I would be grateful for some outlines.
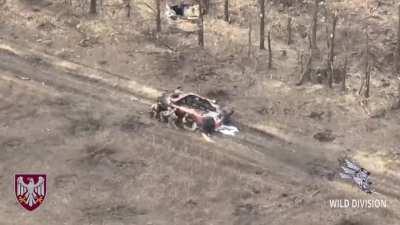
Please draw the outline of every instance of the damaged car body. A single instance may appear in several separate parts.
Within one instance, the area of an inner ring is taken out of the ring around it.
[[[216,101],[193,93],[187,93],[183,92],[179,89],[177,89],[170,93],[165,93],[160,96],[155,104],[151,105],[151,116],[163,122],[167,122],[176,127],[180,126],[186,130],[193,131],[200,130],[205,133],[209,134],[215,132],[219,132],[228,135],[234,135],[239,132],[236,127],[228,125],[232,114],[233,114],[233,110],[227,110],[216,104]]]

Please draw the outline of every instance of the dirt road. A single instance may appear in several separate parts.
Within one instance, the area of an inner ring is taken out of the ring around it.
[[[0,50],[0,162],[1,191],[0,218],[1,224],[204,224],[347,224],[397,224],[399,220],[399,192],[396,188],[400,181],[384,178],[378,187],[381,194],[370,196],[360,192],[354,187],[337,181],[335,177],[340,152],[330,151],[314,144],[302,145],[288,143],[244,127],[237,138],[213,137],[216,143],[208,143],[197,133],[186,133],[149,119],[147,115],[148,105],[138,100],[129,91],[82,76],[78,71],[65,71],[51,64],[39,55],[21,56],[5,50]],[[13,182],[14,173],[46,173],[48,177],[48,192],[45,202],[37,211],[30,213],[21,208],[15,199]],[[382,209],[330,209],[329,200],[338,198],[383,199],[389,201],[389,207]]]

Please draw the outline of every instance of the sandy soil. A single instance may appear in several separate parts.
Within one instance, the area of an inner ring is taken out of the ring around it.
[[[211,45],[204,51],[191,46],[196,43],[196,36],[191,32],[171,28],[157,38],[146,28],[138,8],[132,21],[121,20],[124,11],[117,11],[114,21],[71,14],[60,1],[49,5],[44,1],[38,1],[33,4],[7,2],[1,9],[0,26],[0,123],[1,195],[2,199],[0,217],[2,224],[113,224],[322,224],[342,225],[398,224],[400,204],[399,150],[399,115],[387,109],[395,93],[393,84],[387,89],[377,91],[368,107],[361,107],[355,90],[344,93],[317,85],[295,86],[296,51],[277,42],[276,55],[285,47],[289,55],[276,61],[275,70],[265,72],[265,53],[253,50],[259,61],[234,56],[248,54],[239,40],[226,38],[239,33],[246,35],[246,27],[235,26],[218,40],[212,26],[226,28],[226,24],[210,19],[206,22],[210,28],[208,35]],[[224,104],[233,105],[237,110],[235,118],[241,126],[241,134],[236,138],[213,137],[215,143],[208,143],[197,133],[186,133],[149,119],[147,115],[148,101],[135,86],[123,85],[133,81],[155,90],[172,89],[179,85],[217,99]],[[43,205],[34,213],[25,212],[16,202],[13,188],[13,175],[19,172],[40,172],[48,174],[48,196]],[[352,156],[373,172],[379,194],[370,196],[360,192],[356,188],[337,179],[338,159],[346,155]],[[385,199],[390,203],[387,209],[329,209],[329,198]],[[335,139],[327,143],[313,139],[315,133],[331,129]],[[80,65],[66,67],[66,62]],[[224,40],[228,46],[219,45]],[[60,61],[50,60],[49,55]]]

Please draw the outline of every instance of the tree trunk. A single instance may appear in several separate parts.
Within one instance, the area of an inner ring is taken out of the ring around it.
[[[342,83],[342,91],[346,91],[346,82],[348,66],[348,57],[347,53],[346,53],[344,61],[343,71],[342,80],[343,78]]]
[[[303,62],[304,60],[303,61],[304,56],[303,52],[299,52],[298,55],[299,53],[298,62],[299,66],[300,64],[300,72],[302,75],[304,68]]]
[[[155,0],[156,2],[156,29],[158,33],[161,32],[161,28],[162,30],[161,25],[161,3],[160,1],[162,0]]]
[[[287,27],[287,32],[288,36],[287,39],[287,43],[289,46],[292,42],[292,18],[289,14],[288,18]]]
[[[349,52],[348,48],[350,47],[349,36],[349,31],[347,27],[344,32],[344,38],[345,42],[344,47],[344,60],[342,80],[342,91],[346,91],[346,83],[347,73],[348,67],[347,69],[349,62]]]
[[[368,98],[370,97],[370,79],[371,71],[369,66],[366,74],[366,84],[365,97]]]
[[[252,23],[250,19],[249,23],[248,38],[248,58],[250,58],[252,51]]]
[[[399,76],[398,87],[398,96],[397,107],[400,108],[400,78]]]
[[[396,68],[397,74],[398,72],[400,77],[400,5],[399,3],[398,10],[398,25],[397,42],[397,52],[396,57],[397,55],[396,60]]]
[[[203,48],[204,48],[204,16],[202,0],[198,0],[199,6],[199,11],[198,28],[198,42],[200,47]]]
[[[224,11],[225,21],[229,23],[229,0],[225,0],[224,3]]]
[[[131,7],[130,0],[127,0],[126,4],[127,12],[127,17],[130,18],[131,14]]]
[[[331,89],[333,85],[334,67],[334,46],[336,27],[338,18],[336,14],[334,16],[333,14],[332,27],[332,32],[330,35],[330,45],[329,64],[329,75],[328,84]]]
[[[312,48],[317,48],[317,44],[316,42],[317,38],[317,34],[318,18],[319,4],[319,0],[315,0],[314,10],[313,15],[312,32],[312,37],[311,41],[312,45]]]
[[[271,69],[272,67],[272,56],[271,41],[271,31],[268,31],[267,37],[268,45],[269,58],[268,59],[268,69]]]
[[[97,12],[97,0],[90,0],[90,9],[89,13],[92,14],[96,14]]]
[[[259,0],[260,4],[260,46],[259,46],[261,50],[265,49],[265,0]]]
[[[366,32],[366,36],[365,53],[365,89],[364,96],[365,98],[369,98],[370,96],[370,73],[369,56],[369,40],[368,31],[368,27],[367,25]]]
[[[346,30],[344,34],[345,43],[345,55],[343,71],[342,84],[342,91],[346,91],[346,82],[348,66],[348,50],[347,50],[349,46],[348,41],[348,31]]]

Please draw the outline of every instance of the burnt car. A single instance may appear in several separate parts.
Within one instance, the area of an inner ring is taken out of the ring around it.
[[[231,115],[233,114],[233,110],[223,109],[220,105],[216,104],[216,101],[190,92],[186,93],[181,91],[180,89],[177,89],[170,93],[165,93],[157,99],[157,103],[153,104],[151,108],[151,116],[160,120],[160,121],[167,122],[175,126],[179,126],[187,130],[194,131],[198,129],[206,133],[210,133],[223,130],[232,134],[238,132],[237,128],[226,125],[229,123]]]

